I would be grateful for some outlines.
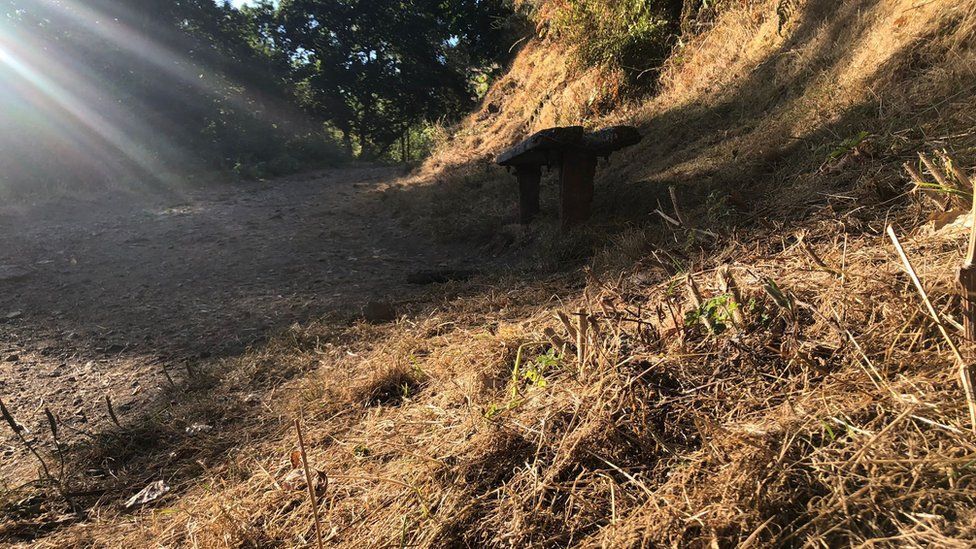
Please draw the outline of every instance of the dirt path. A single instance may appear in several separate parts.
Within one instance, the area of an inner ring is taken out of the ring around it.
[[[176,199],[128,200],[120,205],[111,198],[63,211],[41,208],[28,211],[7,208],[0,211],[0,395],[30,429],[41,428],[43,406],[48,406],[68,425],[80,426],[105,415],[104,395],[111,395],[121,412],[136,411],[158,396],[165,381],[163,367],[177,371],[185,361],[238,353],[247,346],[296,321],[307,321],[331,312],[351,314],[370,300],[404,300],[420,289],[405,282],[410,273],[439,267],[477,268],[472,259],[404,232],[385,210],[376,188],[397,176],[385,168],[332,170],[305,177],[190,192]],[[21,452],[4,433],[0,441],[6,466]]]

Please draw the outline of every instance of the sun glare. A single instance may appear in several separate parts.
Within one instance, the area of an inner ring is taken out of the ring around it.
[[[28,15],[27,10],[10,9],[0,15],[0,103],[6,134],[2,139],[6,156],[2,161],[6,179],[61,177],[57,165],[70,166],[72,173],[84,164],[88,177],[119,180],[137,178],[158,187],[165,166],[194,154],[170,137],[180,133],[179,121],[160,116],[146,100],[120,84],[137,87],[156,99],[171,102],[190,101],[184,91],[241,109],[253,109],[254,99],[244,96],[215,70],[210,70],[188,55],[192,46],[162,32],[150,34],[145,32],[151,25],[145,15],[117,2],[100,2],[97,8],[88,3],[68,0],[36,0]],[[119,66],[139,66],[141,72],[112,72]],[[83,180],[87,174],[71,174]]]

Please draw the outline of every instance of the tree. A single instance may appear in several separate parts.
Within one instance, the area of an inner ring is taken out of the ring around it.
[[[511,14],[504,3],[496,0],[282,0],[277,19],[278,44],[295,62],[295,77],[304,93],[304,102],[312,111],[329,120],[342,132],[349,147],[355,138],[366,156],[382,155],[411,125],[443,116],[455,116],[471,105],[472,99],[466,73],[470,68],[495,61],[505,54],[498,46],[501,30],[494,22]]]

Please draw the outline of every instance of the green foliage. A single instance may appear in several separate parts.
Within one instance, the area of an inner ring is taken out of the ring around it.
[[[469,79],[469,86],[473,92],[474,96],[477,100],[481,100],[488,92],[492,83],[502,74],[502,67],[498,63],[494,63],[489,66],[471,69]]]
[[[425,121],[407,127],[387,155],[389,159],[398,162],[408,163],[425,158],[444,140],[446,132],[443,126]]]
[[[791,317],[795,317],[796,307],[795,300],[792,293],[784,292],[772,278],[766,277],[764,285],[764,289],[768,295],[772,298],[775,304],[781,308]]]
[[[354,447],[353,452],[354,456],[359,459],[366,459],[372,455],[372,450],[367,446],[363,444],[359,444]]]
[[[559,367],[561,363],[561,358],[556,349],[550,348],[544,353],[538,355],[523,364],[523,357],[524,349],[539,343],[531,343],[520,346],[517,352],[510,385],[510,391],[508,401],[500,404],[492,403],[487,406],[484,413],[484,417],[490,420],[502,413],[516,408],[522,404],[523,399],[520,395],[528,387],[543,389],[549,387],[549,380],[545,377],[548,372]]]
[[[496,23],[512,14],[505,0],[404,0],[396,2],[369,0],[282,0],[274,18],[263,26],[262,32],[293,60],[295,81],[300,85],[302,106],[330,121],[342,133],[351,152],[355,140],[362,155],[371,157],[388,156],[398,140],[427,121],[458,116],[472,106],[476,93],[467,79],[470,71],[491,66],[508,54],[501,46],[504,28]]]
[[[485,419],[491,420],[503,413],[517,407],[522,402],[519,400],[512,400],[504,404],[490,403],[486,408],[484,414]]]
[[[857,147],[863,143],[870,133],[866,131],[861,131],[856,134],[845,139],[831,149],[827,157],[827,161],[830,162],[841,158],[854,151]]]
[[[681,0],[567,0],[557,5],[550,17],[550,26],[570,43],[577,45],[576,54],[580,63],[587,66],[600,66],[623,70],[633,85],[651,80],[666,58],[675,42],[681,10]]]
[[[707,323],[711,325],[715,333],[720,333],[724,332],[732,321],[732,314],[739,306],[730,294],[721,294],[705,301],[696,309],[687,313],[685,318],[685,322],[687,326],[704,325]]]
[[[538,355],[523,365],[522,362],[523,350],[527,345],[523,345],[519,348],[513,370],[511,389],[511,395],[512,401],[517,400],[519,394],[524,387],[530,386],[540,388],[549,386],[545,376],[548,371],[559,366],[560,360],[557,349],[549,348],[546,353]]]
[[[287,142],[319,133],[322,124],[303,115],[292,103],[289,81],[291,62],[287,55],[260,38],[259,27],[272,8],[270,4],[242,10],[211,0],[117,0],[110,2],[39,2],[32,0],[6,0],[0,14],[0,38],[25,45],[15,53],[18,62],[0,62],[0,119],[6,131],[0,138],[0,170],[23,184],[61,178],[77,181],[153,177],[157,172],[226,169],[289,171],[299,166],[300,156],[288,154]]]
[[[549,385],[545,375],[549,370],[559,367],[560,359],[555,349],[551,348],[545,353],[537,356],[524,367],[521,373],[521,378],[527,384],[539,388],[545,388]]]
[[[836,440],[836,436],[832,428],[829,423],[823,420],[819,420],[825,432],[827,440],[832,443]]]

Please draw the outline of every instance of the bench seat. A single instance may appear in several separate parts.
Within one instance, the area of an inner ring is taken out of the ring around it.
[[[545,129],[534,134],[499,155],[496,161],[499,165],[514,168],[519,184],[520,222],[528,224],[540,211],[539,195],[542,167],[558,166],[560,178],[560,202],[562,229],[566,230],[587,220],[590,215],[594,189],[594,178],[598,158],[609,158],[611,153],[640,142],[642,137],[636,128],[629,126],[613,126],[598,131],[587,133],[581,125]]]

